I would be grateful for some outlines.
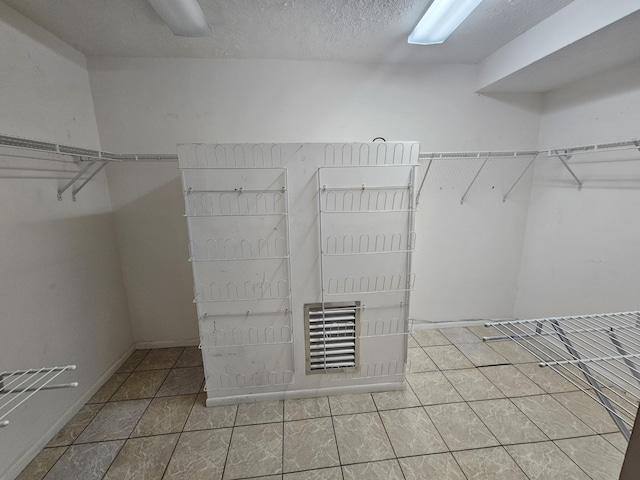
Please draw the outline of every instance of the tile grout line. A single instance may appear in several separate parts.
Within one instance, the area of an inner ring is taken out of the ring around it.
[[[239,407],[236,405],[235,415],[234,416],[234,420],[231,429],[231,434],[229,438],[229,445],[228,445],[224,463],[223,466],[220,478],[224,480],[224,475],[226,470],[229,454],[231,448],[233,436],[236,426],[235,426],[237,419]]]

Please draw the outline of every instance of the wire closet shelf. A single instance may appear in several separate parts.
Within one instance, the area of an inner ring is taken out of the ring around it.
[[[11,413],[37,393],[41,391],[54,389],[71,388],[77,387],[77,382],[58,384],[52,383],[56,378],[65,372],[71,370],[75,370],[76,365],[68,365],[57,367],[46,367],[26,370],[8,371],[0,372],[0,427],[6,427],[10,423],[7,418]]]
[[[640,368],[637,363],[640,358],[640,311],[627,312],[493,322],[484,324],[499,331],[500,335],[483,337],[484,341],[511,339],[538,359],[541,367],[549,367],[604,407],[622,434],[628,441],[640,399]]]

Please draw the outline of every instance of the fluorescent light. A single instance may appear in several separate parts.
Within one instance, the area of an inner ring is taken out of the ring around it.
[[[483,0],[434,0],[414,29],[408,38],[408,43],[424,45],[437,44],[443,43],[449,36],[481,2]]]
[[[179,36],[196,37],[211,36],[212,32],[205,16],[197,0],[148,0],[151,5],[174,34]]]

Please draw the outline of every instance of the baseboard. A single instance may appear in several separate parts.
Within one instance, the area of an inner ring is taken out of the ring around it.
[[[135,349],[152,349],[163,348],[180,347],[195,346],[199,345],[199,340],[197,337],[196,339],[176,340],[157,341],[139,342],[135,342]]]
[[[70,408],[50,427],[40,440],[31,446],[0,478],[0,480],[11,480],[18,476],[21,472],[62,428],[68,423],[129,357],[137,347],[132,345]]]
[[[432,321],[413,319],[413,330],[439,329],[446,328],[476,326],[481,326],[488,322],[492,322],[514,320],[510,318],[505,318],[501,319],[468,319],[452,321]]]
[[[289,399],[294,399],[345,394],[373,393],[386,391],[403,390],[407,389],[406,382],[403,380],[399,382],[393,382],[371,385],[355,385],[335,387],[318,388],[303,390],[293,390],[274,392],[255,393],[214,398],[209,398],[205,401],[207,407],[257,402],[262,401],[273,401]]]

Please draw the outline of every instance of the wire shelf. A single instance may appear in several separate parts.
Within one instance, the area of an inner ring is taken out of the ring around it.
[[[407,189],[403,189],[380,187],[374,191],[365,189],[353,190],[334,190],[323,187],[321,191],[322,195],[320,201],[320,211],[323,213],[379,213],[398,212],[400,213],[410,211],[409,205],[410,193]]]
[[[245,346],[279,345],[292,343],[293,339],[291,326],[287,326],[273,327],[269,326],[264,328],[252,327],[247,328],[235,327],[227,330],[215,327],[215,330],[209,331],[201,328],[199,349],[208,349],[228,347]]]
[[[259,191],[243,191],[239,190],[235,192],[197,192],[186,195],[185,200],[186,210],[185,215],[189,217],[236,216],[245,216],[282,215],[286,214],[286,207],[285,194],[282,190],[272,191],[267,190]]]
[[[241,302],[257,300],[273,300],[286,299],[290,298],[289,284],[287,280],[282,279],[275,281],[267,281],[257,282],[247,281],[241,284],[234,282],[228,282],[224,284],[216,282],[212,282],[206,290],[201,284],[196,284],[194,288],[195,294],[194,303],[220,302]]]
[[[274,238],[240,239],[229,238],[221,239],[208,239],[199,241],[193,240],[189,242],[190,262],[242,261],[251,260],[264,260],[285,259],[289,258],[288,250],[286,241],[284,237],[272,237]]]
[[[330,144],[325,147],[324,165],[328,167],[382,166],[410,166],[417,163],[419,154],[419,144],[388,143],[367,144],[360,144],[357,147],[351,144]]]
[[[69,365],[58,367],[47,367],[25,370],[0,372],[0,427],[5,427],[10,423],[7,417],[17,408],[38,392],[45,390],[77,387],[78,383],[74,382],[65,384],[52,384],[53,380],[65,372],[71,370],[75,370],[75,365]]]
[[[415,232],[411,232],[407,235],[397,232],[392,233],[362,234],[356,237],[349,234],[343,235],[339,237],[332,235],[327,236],[324,242],[324,248],[323,255],[328,256],[374,255],[398,253],[407,253],[415,251],[416,236]]]
[[[369,276],[362,276],[358,278],[348,276],[344,278],[330,278],[324,291],[326,296],[337,295],[366,294],[375,294],[399,292],[404,292],[412,290],[415,282],[415,274],[403,274]]]
[[[511,339],[540,360],[540,366],[551,368],[582,391],[603,405],[622,434],[628,440],[640,399],[640,368],[637,363],[640,356],[640,311],[615,313],[493,322],[485,324],[498,330],[502,335],[484,337],[485,341]]]

